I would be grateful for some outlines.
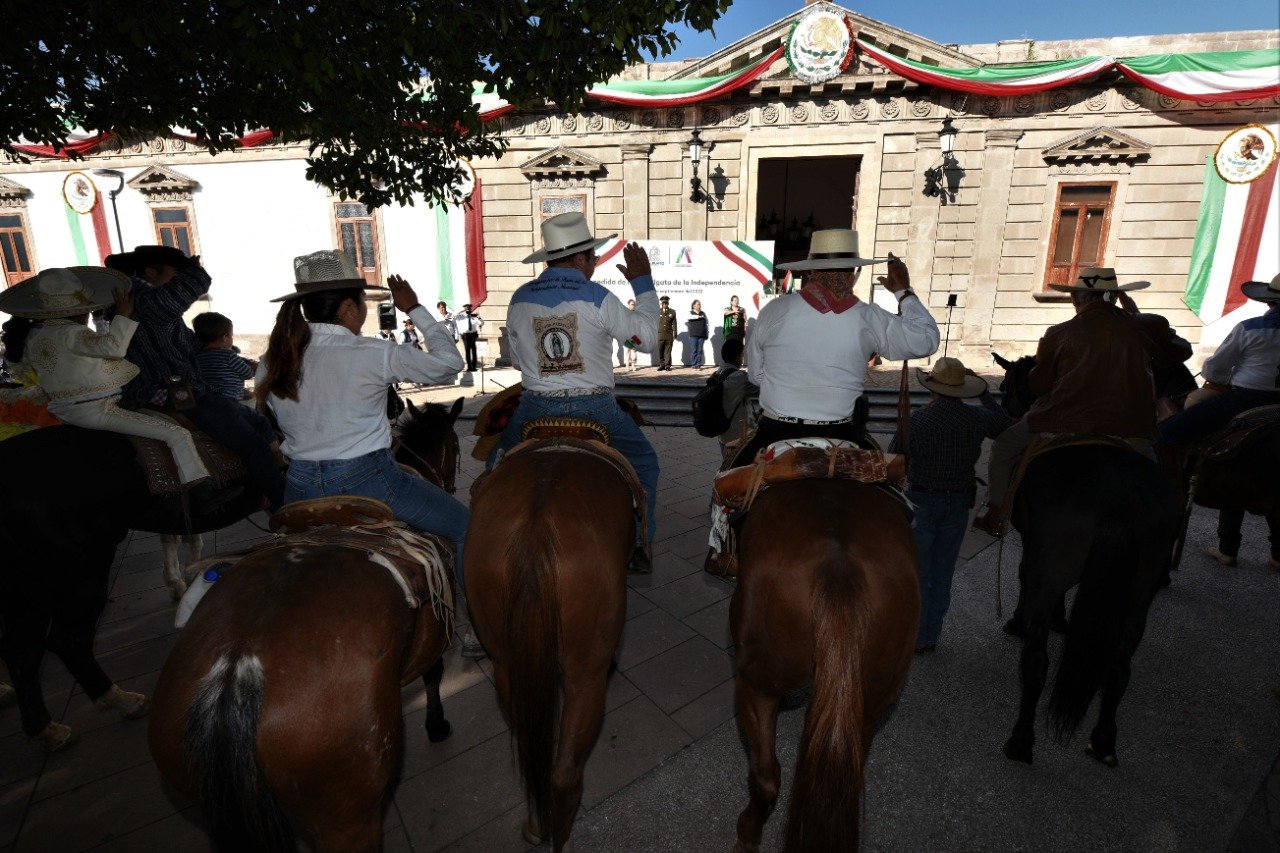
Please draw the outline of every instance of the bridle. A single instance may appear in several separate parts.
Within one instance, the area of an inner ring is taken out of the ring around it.
[[[399,441],[395,451],[395,455],[403,453],[418,463],[418,469],[424,478],[438,486],[448,493],[453,494],[456,490],[456,475],[460,467],[460,444],[455,431],[451,427],[440,444],[439,461],[434,463],[425,458],[402,440]],[[449,454],[452,449],[454,458],[452,467],[449,464]]]

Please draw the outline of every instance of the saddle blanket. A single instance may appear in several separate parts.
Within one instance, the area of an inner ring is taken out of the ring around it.
[[[170,450],[163,441],[139,436],[124,436],[133,444],[138,462],[145,472],[149,491],[153,495],[172,495],[181,493],[184,488]],[[218,443],[201,431],[191,428],[191,424],[157,411],[147,410],[146,414],[151,417],[163,418],[187,429],[191,434],[200,457],[216,486],[222,488],[234,481],[247,476],[247,468],[242,457]]]

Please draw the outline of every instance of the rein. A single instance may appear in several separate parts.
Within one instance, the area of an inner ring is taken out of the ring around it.
[[[403,452],[422,466],[424,477],[450,494],[456,492],[456,485],[452,487],[445,481],[445,473],[448,469],[448,451],[451,446],[458,450],[456,434],[450,431],[445,440],[441,442],[439,463],[432,463],[426,459],[402,440],[398,442],[393,455]],[[454,479],[456,484],[456,473],[460,466],[460,452],[455,452]]]

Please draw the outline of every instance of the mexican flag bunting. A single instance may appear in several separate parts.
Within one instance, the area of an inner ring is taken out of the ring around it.
[[[902,77],[915,82],[947,90],[1002,97],[1039,92],[1072,84],[1086,79],[1111,68],[1116,60],[1108,56],[1080,58],[1047,62],[986,66],[978,68],[943,68],[901,58],[860,40],[856,44],[864,55]]]
[[[1229,101],[1280,96],[1280,50],[1251,50],[1245,51],[1153,55],[1123,59],[1118,62],[1119,69],[1124,75],[1148,88],[1172,97],[1205,102]]]
[[[1228,183],[1220,177],[1211,155],[1207,164],[1202,199],[1183,302],[1205,323],[1201,344],[1217,344],[1241,320],[1263,313],[1267,306],[1245,298],[1240,286],[1247,281],[1269,281],[1280,269],[1280,165],[1273,163],[1268,172],[1250,183]],[[1268,128],[1274,133],[1280,128],[1273,125]]]
[[[726,74],[714,76],[668,80],[619,81],[593,86],[587,93],[587,99],[634,107],[670,107],[690,104],[723,96],[754,81],[766,72],[773,63],[782,57],[784,48],[780,47],[745,68]]]

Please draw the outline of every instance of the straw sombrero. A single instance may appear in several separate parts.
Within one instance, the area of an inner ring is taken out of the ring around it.
[[[327,291],[357,289],[386,291],[384,287],[369,284],[359,273],[352,258],[343,251],[323,250],[295,258],[293,262],[295,278],[295,292],[270,300],[274,302],[284,302]]]
[[[1248,298],[1264,302],[1280,302],[1280,273],[1268,283],[1253,281],[1245,283],[1241,286],[1242,291]]]
[[[810,252],[806,260],[777,265],[778,269],[797,271],[816,270],[846,270],[887,261],[887,258],[863,258],[858,253],[858,232],[852,229],[825,229],[812,233]]]
[[[978,396],[988,390],[987,382],[979,377],[967,374],[965,366],[960,360],[944,356],[936,362],[931,373],[919,368],[916,369],[918,381],[929,390],[944,396],[960,398],[969,398]]]
[[[130,277],[120,272],[102,267],[80,266],[67,268],[49,268],[33,277],[18,283],[0,293],[0,312],[31,319],[54,319],[88,314],[114,304],[113,289],[129,290],[132,285]]]
[[[541,230],[544,248],[524,258],[523,263],[535,263],[554,260],[597,248],[617,236],[616,233],[604,238],[598,238],[592,235],[583,214],[579,213],[564,213],[549,218],[542,223]]]

